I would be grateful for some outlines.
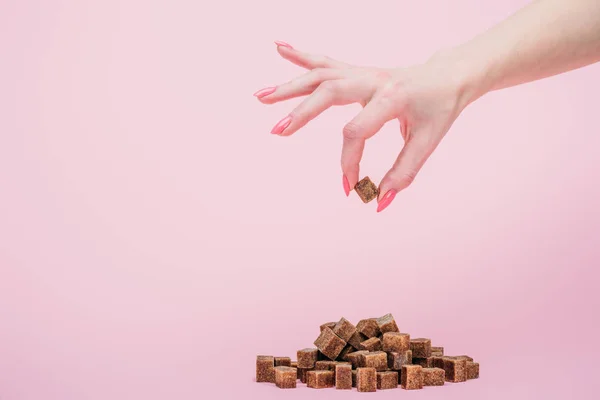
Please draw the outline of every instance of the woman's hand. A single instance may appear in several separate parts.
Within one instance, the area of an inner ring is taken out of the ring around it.
[[[447,56],[437,55],[424,64],[406,68],[390,69],[354,66],[325,57],[303,53],[282,42],[276,42],[279,54],[291,62],[310,71],[280,86],[261,89],[254,94],[262,103],[271,104],[301,96],[308,96],[291,113],[276,124],[271,133],[283,136],[290,136],[331,106],[359,103],[365,108],[343,127],[343,144],[341,161],[344,189],[347,196],[359,179],[359,166],[366,140],[376,134],[386,122],[396,118],[400,123],[400,132],[405,142],[394,164],[380,183],[377,212],[382,211],[391,203],[397,193],[410,185],[427,159],[435,149],[460,113],[473,98],[463,74]]]

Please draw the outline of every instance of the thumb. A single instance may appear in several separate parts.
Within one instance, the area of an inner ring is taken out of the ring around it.
[[[381,212],[391,204],[397,193],[407,188],[414,180],[416,176],[436,146],[436,145],[429,140],[426,135],[413,135],[405,144],[393,166],[384,177],[380,183],[377,212]]]

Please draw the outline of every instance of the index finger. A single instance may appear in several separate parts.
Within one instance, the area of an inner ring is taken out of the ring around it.
[[[312,54],[300,51],[290,47],[284,46],[278,46],[277,49],[280,55],[287,60],[299,66],[307,69],[324,68],[334,68],[341,69],[350,68],[352,65],[339,61],[338,61],[326,56]]]
[[[342,170],[349,183],[350,188],[353,188],[359,180],[360,161],[364,151],[365,141],[377,133],[389,120],[393,119],[393,110],[388,103],[378,100],[371,100],[357,116],[344,127],[343,134],[343,142],[341,162]]]

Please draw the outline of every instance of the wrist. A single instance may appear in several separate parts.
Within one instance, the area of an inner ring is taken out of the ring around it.
[[[487,73],[488,67],[485,62],[481,62],[475,59],[471,56],[472,52],[462,47],[455,47],[457,48],[444,49],[437,52],[429,59],[428,63],[434,63],[440,66],[451,80],[456,89],[460,110],[464,109],[470,104],[492,90],[493,86],[491,75]]]

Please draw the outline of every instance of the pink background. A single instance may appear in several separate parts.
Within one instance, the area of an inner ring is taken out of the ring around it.
[[[412,186],[383,213],[375,214],[375,204],[363,205],[355,194],[346,200],[342,191],[339,161],[342,128],[360,106],[332,109],[290,139],[270,136],[269,129],[298,102],[264,107],[251,96],[256,89],[286,81],[302,71],[278,57],[272,40],[285,40],[297,47],[355,63],[388,66],[421,62],[438,48],[460,43],[509,15],[526,1],[443,0],[354,2],[342,1],[163,1],[153,0],[57,1],[2,1],[0,7],[0,400],[304,398],[358,397],[357,393],[312,390],[280,391],[272,385],[253,383],[256,354],[291,355],[314,342],[320,324],[344,316],[352,321],[393,312],[402,331],[429,338],[452,354],[470,354],[482,363],[480,380],[416,392],[394,391],[376,393],[377,398],[520,399],[592,398],[598,387],[600,189],[599,146],[600,65],[487,96],[467,109]],[[379,182],[402,144],[396,123],[387,125],[368,145],[361,171]]]

